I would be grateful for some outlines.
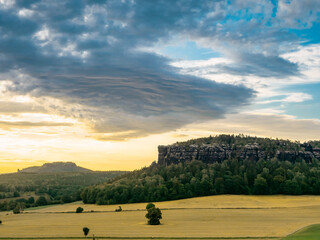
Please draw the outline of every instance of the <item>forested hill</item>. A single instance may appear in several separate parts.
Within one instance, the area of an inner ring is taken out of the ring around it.
[[[318,140],[306,143],[292,142],[285,140],[273,140],[265,138],[258,138],[242,136],[223,135],[216,137],[203,138],[175,144],[174,147],[180,147],[185,153],[189,147],[200,147],[217,144],[229,146],[237,153],[237,149],[244,149],[246,145],[255,145],[267,155],[257,155],[258,158],[244,157],[240,154],[231,154],[230,157],[216,161],[206,161],[191,159],[173,162],[173,164],[154,163],[149,167],[126,174],[109,183],[87,188],[81,193],[81,197],[85,203],[109,204],[135,202],[160,201],[219,194],[320,194],[320,162],[315,156],[306,161],[299,156],[299,152],[304,153],[312,151],[316,152],[319,145]],[[288,160],[285,154],[278,158],[274,155],[271,159],[271,153],[279,152],[298,153],[298,158]],[[183,153],[175,152],[177,157]]]

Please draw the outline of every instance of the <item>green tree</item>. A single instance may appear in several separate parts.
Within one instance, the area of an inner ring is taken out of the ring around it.
[[[13,213],[16,214],[20,214],[20,209],[17,205],[13,210]]]
[[[16,214],[22,213],[25,207],[25,203],[23,202],[18,202],[13,210],[13,213]]]
[[[154,208],[155,206],[156,205],[152,203],[148,203],[146,207],[147,210],[151,208]]]
[[[48,204],[46,198],[43,196],[41,196],[37,199],[36,204],[40,206],[47,205]]]
[[[85,237],[87,236],[90,230],[89,228],[85,227],[83,227],[83,230]]]
[[[28,200],[29,205],[30,204],[33,204],[35,201],[34,197],[30,197]]]
[[[78,207],[76,210],[76,213],[81,213],[85,210],[81,207]]]
[[[162,219],[162,214],[160,209],[155,207],[150,207],[152,208],[147,209],[147,213],[145,217],[148,219],[148,224],[151,225],[159,225],[160,223],[160,219]]]
[[[254,190],[255,194],[265,194],[269,193],[267,191],[268,185],[266,179],[260,176],[258,176],[254,181]]]

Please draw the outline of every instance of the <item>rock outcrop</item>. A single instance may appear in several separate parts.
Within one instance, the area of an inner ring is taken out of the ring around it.
[[[279,150],[273,151],[265,151],[256,143],[251,143],[244,146],[226,145],[222,144],[196,145],[188,145],[186,146],[177,144],[165,146],[162,145],[158,146],[158,163],[165,165],[176,164],[187,161],[198,160],[208,163],[221,162],[227,159],[237,158],[241,160],[250,160],[257,161],[260,159],[265,159],[267,160],[275,157],[280,160],[286,160],[292,162],[294,162],[300,159],[304,160],[309,163],[314,158],[320,160],[320,148],[313,148],[309,145],[301,144],[301,151],[283,151]]]

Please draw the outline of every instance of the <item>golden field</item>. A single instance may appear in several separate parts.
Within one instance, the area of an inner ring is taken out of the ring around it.
[[[160,226],[150,226],[146,224],[145,211],[146,203],[130,204],[121,204],[123,212],[114,212],[118,205],[105,206],[77,203],[58,205],[26,211],[22,214],[14,215],[10,213],[0,212],[0,219],[4,222],[0,227],[0,238],[27,237],[39,238],[50,237],[54,238],[83,237],[82,227],[88,227],[90,231],[89,236],[96,236],[125,238],[134,237],[149,238],[153,237],[174,238],[236,238],[284,237],[293,232],[308,225],[320,223],[320,196],[250,196],[222,195],[155,203],[162,210],[163,218]],[[74,210],[79,206],[83,207],[85,212],[78,214]]]

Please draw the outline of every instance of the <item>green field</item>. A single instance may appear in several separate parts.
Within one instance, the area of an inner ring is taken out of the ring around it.
[[[307,226],[320,223],[320,196],[249,196],[222,195],[155,203],[162,209],[163,217],[160,226],[150,226],[146,224],[145,211],[145,203],[131,204],[122,205],[123,212],[115,212],[117,205],[100,206],[88,204],[76,203],[58,205],[26,211],[22,214],[15,215],[7,212],[0,212],[0,219],[4,222],[0,227],[0,238],[6,239],[13,238],[25,239],[29,238],[38,239],[50,238],[55,239],[79,239],[83,238],[82,228],[87,226],[90,230],[89,237],[93,234],[98,237],[124,239],[134,238],[139,239],[221,239],[281,239]],[[75,210],[79,205],[86,211],[76,215]],[[296,239],[293,234],[290,239]]]
[[[283,239],[284,240],[319,240],[320,238],[320,224],[315,224],[317,225],[312,225],[304,228],[290,235]]]

